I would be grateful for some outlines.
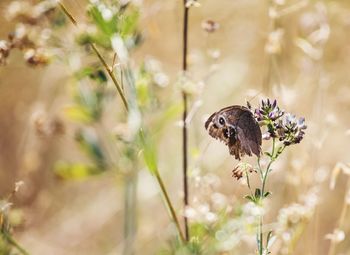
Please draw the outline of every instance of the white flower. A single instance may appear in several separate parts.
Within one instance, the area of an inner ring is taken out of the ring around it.
[[[333,232],[333,233],[326,234],[325,239],[328,239],[333,241],[334,242],[338,243],[344,240],[345,239],[345,235],[344,231],[343,231],[339,229],[335,229]]]
[[[114,35],[111,40],[112,46],[112,47],[114,51],[117,55],[119,59],[122,64],[126,64],[126,63],[128,59],[128,51],[126,47],[122,38],[118,35]]]

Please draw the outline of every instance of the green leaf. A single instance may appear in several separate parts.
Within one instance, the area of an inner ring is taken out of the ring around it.
[[[73,105],[75,106],[70,106],[65,108],[64,110],[64,114],[70,119],[74,121],[81,122],[86,124],[91,123],[94,119],[93,115],[91,113],[86,107],[77,105]]]
[[[106,83],[107,81],[107,77],[105,73],[102,69],[97,69],[99,70],[96,70],[92,76],[90,76],[91,78],[96,80],[100,82],[101,83]]]
[[[85,67],[77,72],[75,75],[77,78],[78,79],[80,80],[84,78],[89,77],[90,79],[98,81],[99,83],[103,83],[107,82],[107,77],[104,71],[104,70],[97,68],[89,67]]]
[[[270,249],[276,240],[276,236],[272,234],[274,233],[271,230],[268,234],[266,244],[266,248],[268,252],[268,254],[271,254],[271,252],[269,252]]]
[[[255,197],[250,195],[246,195],[245,197],[246,199],[252,201],[250,202],[256,203],[256,201]]]
[[[158,117],[153,126],[155,127],[156,132],[158,132],[162,130],[167,124],[178,116],[182,111],[182,104],[172,104],[162,111],[161,116]]]
[[[144,107],[149,105],[151,97],[150,96],[149,86],[151,81],[150,76],[148,75],[143,75],[137,79],[136,83],[137,97],[139,106],[143,108]]]
[[[88,86],[82,82],[77,85],[73,92],[74,94],[74,99],[78,107],[88,113],[90,118],[91,118],[91,122],[95,122],[99,120],[102,114],[102,108],[104,88],[100,87],[96,87]]]
[[[105,165],[105,160],[102,148],[96,136],[90,132],[88,132],[84,130],[79,130],[81,131],[78,131],[75,138],[78,143],[79,143],[80,147],[87,155],[89,157],[93,159],[96,165],[97,165],[101,168],[104,169]]]
[[[198,254],[198,255],[203,253],[202,246],[203,245],[201,241],[195,236],[193,236],[190,240],[190,241],[187,245],[188,251],[189,249],[189,254],[194,254],[192,255]]]
[[[272,158],[272,154],[268,152],[264,152],[264,154],[271,158]]]
[[[261,197],[261,190],[258,188],[256,188],[255,193],[255,197],[256,199],[260,199]]]
[[[109,37],[110,37],[118,31],[118,26],[117,21],[118,19],[116,15],[110,18],[112,19],[105,20],[102,15],[102,14],[99,9],[95,6],[91,6],[88,11],[88,12],[90,16],[93,20],[98,29],[103,33]]]
[[[265,198],[268,197],[271,193],[272,192],[264,192],[266,193],[262,196]]]
[[[96,167],[97,166],[92,166],[80,163],[76,163],[72,164],[63,162],[57,162],[54,168],[54,173],[59,177],[63,179],[70,180],[79,180],[84,179],[89,177],[103,172],[103,170]]]
[[[123,16],[120,23],[120,33],[122,37],[123,38],[134,35],[136,32],[139,19],[139,12],[137,9],[133,9],[130,13],[128,11],[127,15]]]
[[[194,223],[190,225],[190,229],[191,235],[201,239],[206,237],[209,233],[208,226],[206,224],[200,223]]]
[[[272,236],[273,232],[271,231],[269,231],[267,236],[266,243],[266,247],[269,247],[269,242]]]
[[[106,49],[111,49],[111,46],[110,37],[106,35],[101,32],[98,32],[94,34],[87,33],[83,33],[79,35],[76,37],[76,41],[79,45],[84,46],[91,46],[88,44],[93,43],[94,43]]]
[[[144,160],[151,174],[153,175],[157,174],[158,170],[156,151],[155,147],[154,142],[149,134],[145,134],[145,132],[141,129],[139,133],[140,143],[143,152]]]
[[[91,67],[85,67],[81,69],[75,73],[75,77],[79,80],[85,78],[93,73],[93,68]]]

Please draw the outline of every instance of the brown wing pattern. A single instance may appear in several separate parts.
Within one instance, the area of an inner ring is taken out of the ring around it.
[[[253,152],[255,155],[259,157],[261,153],[261,150],[262,136],[260,128],[257,122],[254,118],[250,112],[245,112],[240,118],[237,125],[237,132],[238,140],[240,141],[241,145],[241,151],[245,153],[250,156],[251,156]]]
[[[249,109],[243,106],[234,105],[224,108],[210,116],[206,122],[205,127],[213,138],[221,140],[229,147],[229,151],[231,155],[235,156],[236,159],[240,160],[240,158],[246,154],[250,156],[254,153],[255,155],[260,156],[261,152],[261,131],[259,126]],[[225,125],[219,124],[218,117],[224,117],[225,121]]]
[[[224,133],[221,128],[218,127],[215,123],[213,119],[215,118],[218,113],[213,113],[208,119],[205,124],[205,128],[208,129],[209,135],[216,139],[220,139],[219,140],[224,142],[227,145],[229,145],[229,139],[224,136]]]

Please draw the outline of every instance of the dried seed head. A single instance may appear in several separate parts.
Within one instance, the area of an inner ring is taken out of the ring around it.
[[[247,163],[242,162],[238,163],[232,171],[232,177],[236,178],[238,180],[243,177],[244,174],[248,174],[253,172],[255,171],[253,167],[249,164]]]
[[[278,29],[276,30],[271,32],[268,37],[267,43],[265,47],[265,49],[266,53],[273,54],[277,54],[281,53],[282,49],[282,41],[284,34],[284,30],[282,29]]]
[[[49,58],[48,54],[43,50],[45,49],[27,49],[26,51],[25,49],[24,57],[27,63],[32,66],[40,66],[47,65],[49,62]]]
[[[206,20],[201,23],[202,29],[209,33],[212,33],[218,30],[220,26],[219,23],[216,22],[212,20]]]
[[[199,7],[200,5],[199,1],[197,0],[187,0],[185,6],[186,8],[195,7]]]
[[[10,53],[11,48],[9,43],[8,42],[4,40],[0,40],[0,65],[2,65],[6,64],[6,60]]]
[[[330,233],[325,235],[325,239],[327,239],[331,240],[336,243],[339,243],[345,239],[345,235],[344,231],[343,231],[339,229],[334,229],[333,233]]]

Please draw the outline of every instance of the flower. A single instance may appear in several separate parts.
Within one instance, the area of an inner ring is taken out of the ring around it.
[[[0,40],[0,65],[2,65],[6,63],[6,60],[10,53],[10,46],[8,42],[4,40]]]
[[[274,121],[280,118],[284,113],[284,111],[280,109],[277,105],[277,101],[275,100],[271,103],[270,99],[266,99],[268,100],[262,100],[262,104],[261,107],[260,107],[254,111],[255,116],[258,122],[259,121]],[[248,107],[249,109],[249,104]]]
[[[298,119],[296,116],[289,113],[288,113],[283,117],[285,118],[280,119],[277,126],[277,131],[279,138],[280,141],[283,141],[284,145],[288,146],[288,145],[300,143],[300,142],[303,138],[305,134],[304,130],[308,127],[306,126],[305,122],[305,118],[302,117]]]
[[[282,42],[284,34],[284,30],[279,28],[279,29],[276,30],[271,32],[268,37],[267,43],[265,47],[265,51],[269,54],[276,54],[281,53],[282,49]]]
[[[305,117],[298,118],[294,115],[290,113],[285,113],[285,111],[280,109],[278,105],[276,100],[270,101],[270,99],[265,99],[267,100],[262,100],[261,105],[256,109],[254,111],[248,101],[247,106],[254,115],[255,119],[259,122],[260,126],[266,126],[268,131],[264,133],[262,138],[265,140],[269,140],[271,138],[278,138],[286,146],[299,143],[303,138],[305,134],[305,130],[307,127],[305,123]]]
[[[290,205],[290,206],[282,208],[279,212],[278,217],[278,222],[281,229],[285,231],[290,230],[295,227],[299,223],[304,221],[310,219],[311,216],[313,211],[304,205],[302,204],[294,203]]]
[[[220,26],[219,23],[216,22],[212,20],[206,20],[201,23],[202,29],[209,33],[212,33],[219,29]]]
[[[29,65],[34,66],[42,66],[47,65],[49,61],[49,57],[47,53],[43,48],[36,49],[32,49],[26,49],[24,53],[24,58]]]
[[[8,20],[12,20],[16,19],[25,24],[35,25],[42,21],[51,14],[57,6],[58,1],[54,0],[48,0],[42,1],[34,5],[30,5],[29,1],[14,1],[8,6],[6,14]]]
[[[187,0],[185,5],[187,9],[188,8],[189,8],[193,6],[194,7],[199,7],[200,5],[200,3],[196,0]]]
[[[267,132],[263,135],[263,139],[268,140],[272,137],[277,137],[278,135],[276,131],[277,129],[277,123],[276,121],[284,115],[284,111],[279,108],[276,100],[270,101],[270,99],[265,99],[267,100],[262,100],[261,105],[258,109],[253,110],[250,104],[248,102],[247,105],[248,107],[254,115],[255,119],[259,122],[261,126],[266,126],[267,128]]]
[[[328,239],[336,243],[339,243],[345,239],[345,235],[344,231],[343,231],[339,229],[335,229],[332,233],[329,233],[325,235],[325,239]]]
[[[249,164],[247,163],[242,162],[238,163],[232,171],[232,177],[236,178],[238,180],[243,177],[244,172],[245,173],[247,174],[255,171],[253,167]]]

